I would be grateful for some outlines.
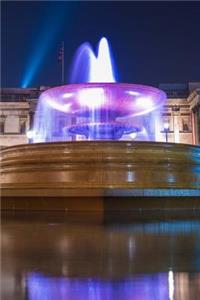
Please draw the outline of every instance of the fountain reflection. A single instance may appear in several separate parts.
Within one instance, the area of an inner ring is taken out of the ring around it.
[[[200,267],[199,260],[200,238],[200,220],[191,220],[152,222],[133,222],[126,224],[97,222],[88,218],[84,221],[73,221],[69,219],[67,213],[63,219],[59,219],[58,215],[53,218],[45,218],[43,213],[42,218],[38,216],[28,216],[23,218],[11,217],[2,220],[2,291],[3,299],[27,300],[64,299],[114,300],[133,299],[145,300],[149,299],[153,300],[172,299],[181,300],[196,299],[200,292]]]
[[[180,300],[197,299],[196,297],[199,293],[200,275],[198,274],[189,275],[188,273],[174,273],[170,270],[169,273],[160,273],[148,275],[149,274],[138,275],[132,278],[128,278],[120,281],[105,281],[91,278],[85,279],[73,279],[61,278],[63,279],[42,276],[41,274],[29,274],[27,279],[28,293],[28,299],[33,300],[58,299],[62,300],[66,299],[75,300],[112,300],[158,300]]]
[[[123,280],[117,281],[100,280],[92,278],[84,279],[62,279],[45,277],[38,274],[30,274],[28,277],[28,294],[30,300],[58,299],[83,300],[87,299],[90,300],[107,300],[111,299],[120,300],[124,299],[129,300],[135,299],[142,300],[150,300],[154,299],[163,300],[168,299],[169,293],[169,289],[167,279],[167,274],[163,273],[158,274],[146,275],[139,275],[132,278],[128,278]]]

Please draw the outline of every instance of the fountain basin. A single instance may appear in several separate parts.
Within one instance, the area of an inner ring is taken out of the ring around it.
[[[74,84],[56,87],[49,89],[41,94],[41,99],[46,102],[53,108],[70,114],[74,114],[78,116],[90,116],[92,109],[101,110],[110,112],[109,118],[143,115],[158,108],[163,105],[167,95],[162,91],[156,88],[148,86],[135,84],[115,83],[85,83],[83,84]]]
[[[154,111],[158,111],[163,105],[167,95],[162,91],[156,88],[142,85],[118,83],[85,83],[83,84],[74,84],[56,87],[49,89],[41,94],[39,101],[38,113],[35,124],[35,136],[37,141],[38,136],[48,136],[48,139],[43,138],[38,141],[59,141],[59,135],[66,134],[66,139],[71,135],[82,135],[91,140],[119,140],[125,134],[135,133],[140,131],[144,128],[138,128],[134,125],[127,122],[127,118],[132,118],[145,115]],[[68,122],[68,127],[61,127],[59,121],[57,125],[56,118],[62,120],[63,123]],[[74,120],[71,124],[69,120]]]
[[[200,147],[190,145],[154,142],[96,141],[89,142],[68,142],[46,143],[13,146],[3,149],[1,155],[1,177],[2,197],[27,197],[31,196],[36,197],[103,197],[111,196],[128,197],[136,197],[140,196],[145,197],[153,196],[158,197],[172,196],[176,197],[185,196],[200,196]]]

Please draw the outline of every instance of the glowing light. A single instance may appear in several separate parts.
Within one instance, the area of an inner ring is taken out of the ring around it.
[[[132,96],[139,96],[141,94],[139,92],[133,91],[129,90],[131,91],[126,91],[126,93]]]
[[[78,100],[81,106],[87,106],[91,108],[96,108],[100,107],[104,104],[106,99],[105,100],[104,90],[101,88],[87,88],[89,89],[84,89],[79,92],[78,95]]]
[[[169,291],[169,300],[173,300],[174,298],[174,275],[172,271],[169,271],[168,276]]]
[[[127,174],[127,181],[130,182],[134,182],[135,180],[135,175],[133,171],[128,171]]]
[[[148,109],[152,107],[153,105],[152,99],[148,97],[139,97],[141,98],[137,98],[135,105],[139,107]]]
[[[138,133],[133,132],[135,133],[131,133],[130,135],[131,139],[135,140],[134,139],[136,138],[137,134]]]
[[[69,98],[73,96],[73,93],[64,93],[62,97],[65,98]]]
[[[30,130],[26,132],[26,135],[28,139],[32,139],[35,135],[35,132],[32,130]]]
[[[169,129],[169,122],[165,122],[164,125],[164,129],[167,130]]]
[[[115,77],[114,77],[112,64],[111,55],[107,39],[103,37],[100,41],[98,49],[98,54],[96,58],[93,58],[92,62],[92,66],[90,69],[90,73],[89,82],[115,82]]]

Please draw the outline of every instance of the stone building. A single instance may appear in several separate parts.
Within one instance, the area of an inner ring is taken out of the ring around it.
[[[200,145],[200,82],[196,83],[182,84],[160,84],[159,88],[163,89],[167,94],[168,98],[162,114],[163,129],[161,132],[161,140],[166,141],[166,137],[169,142],[182,143],[186,143]],[[27,137],[27,131],[31,129],[39,95],[46,89],[44,86],[40,88],[31,88],[27,89],[17,88],[3,88],[1,91],[0,114],[0,143],[2,147],[10,146],[19,144],[28,143],[29,141]],[[169,123],[169,128],[164,128],[164,124]]]
[[[164,106],[164,110],[162,115],[163,123],[168,122],[169,124],[168,141],[178,143],[187,143],[191,144],[200,145],[200,82],[196,83],[182,84],[160,84],[159,88],[165,91],[168,97],[166,105]]]
[[[20,144],[28,143],[27,132],[31,127],[33,122],[34,114],[39,96],[42,90],[43,89],[32,88],[28,89],[16,88],[3,88],[1,91],[0,114],[0,145],[3,147],[15,145]]]

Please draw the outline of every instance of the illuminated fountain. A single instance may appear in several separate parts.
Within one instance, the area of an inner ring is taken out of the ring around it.
[[[92,50],[90,44],[83,44],[79,49],[76,56],[71,79],[71,84],[52,88],[42,93],[39,100],[32,131],[33,144],[15,146],[7,148],[2,151],[2,192],[4,201],[1,205],[7,209],[11,208],[24,207],[32,209],[91,210],[104,211],[109,197],[129,197],[132,202],[123,202],[117,206],[116,202],[109,207],[113,209],[122,209],[127,203],[131,206],[144,207],[144,201],[136,202],[137,197],[145,198],[152,197],[161,198],[161,207],[163,207],[162,197],[175,198],[182,196],[191,198],[200,196],[200,148],[192,145],[176,144],[159,142],[163,125],[160,122],[161,109],[167,97],[164,92],[153,87],[132,84],[116,83],[109,49],[107,41],[104,37],[99,44],[96,56]],[[76,202],[77,198],[85,197],[85,201]],[[56,201],[49,200],[56,196]],[[35,199],[29,202],[30,196]],[[42,202],[34,200],[42,198]],[[148,199],[148,205],[153,206]],[[180,206],[180,200],[176,205]]]
[[[97,56],[95,56],[89,44],[83,44],[78,51],[75,60],[72,73],[72,83],[79,83],[52,88],[42,93],[40,98],[34,125],[34,131],[33,142],[60,141],[74,139],[78,136],[83,139],[90,140],[119,140],[119,139],[156,140],[156,133],[161,130],[159,123],[160,110],[166,98],[165,93],[155,88],[141,85],[115,83],[110,53],[107,40],[103,37],[99,44]]]

